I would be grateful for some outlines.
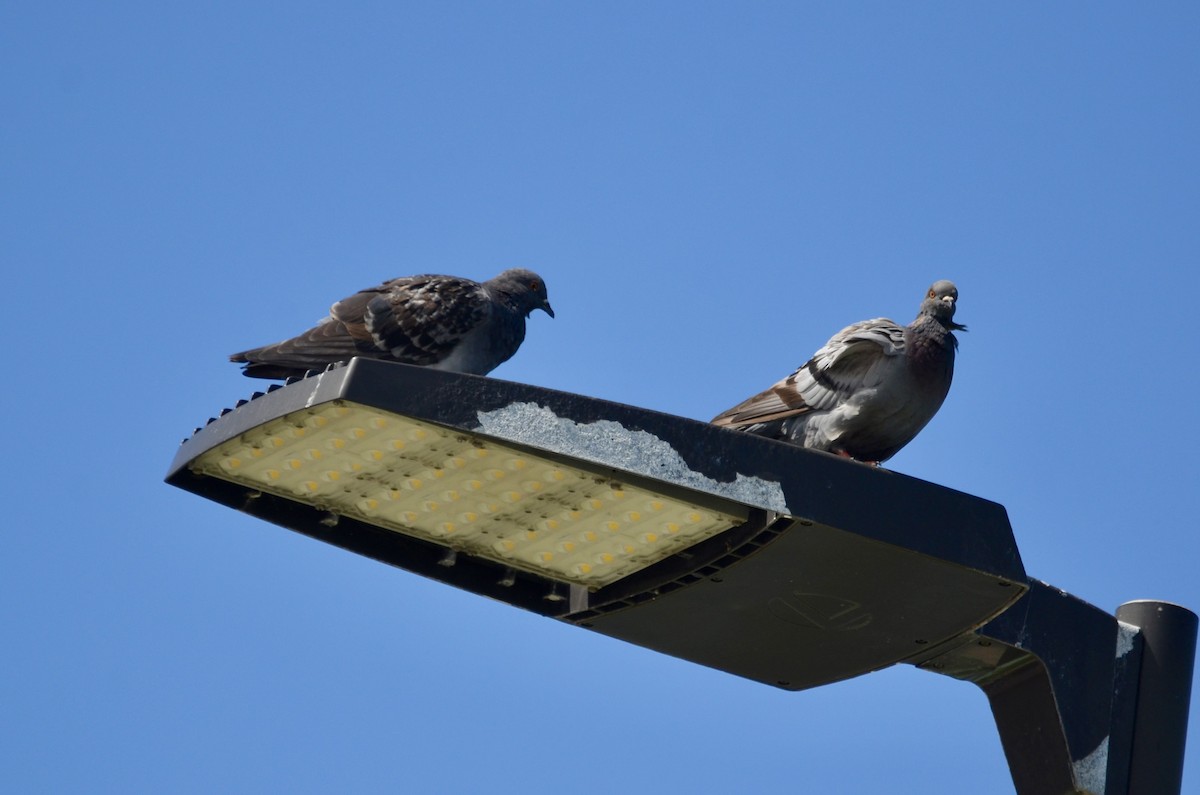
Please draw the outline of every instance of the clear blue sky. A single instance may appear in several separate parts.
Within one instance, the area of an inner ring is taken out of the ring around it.
[[[4,531],[0,534],[4,677],[0,677],[0,777],[13,792],[670,792],[938,792],[928,781],[971,782],[972,794],[1013,792],[986,700],[974,687],[903,666],[815,691],[788,693],[645,651],[355,557],[162,484],[180,438],[254,389],[226,355],[303,330],[341,296],[393,276],[435,271],[484,278],[517,264],[542,273],[559,318],[533,317],[523,350],[493,375],[706,420],[787,373],[846,323],[884,314],[907,323],[931,280],[957,281],[963,334],[956,382],[940,415],[889,467],[1005,504],[1029,572],[1108,610],[1132,598],[1162,598],[1199,609],[1197,297],[1200,250],[1200,7],[1193,3],[934,4],[674,3],[44,3],[7,4],[0,18],[0,245],[9,287]],[[1200,742],[1192,742],[1186,782],[1200,782]]]

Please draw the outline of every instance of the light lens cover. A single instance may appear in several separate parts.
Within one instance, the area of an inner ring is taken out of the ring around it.
[[[252,429],[198,456],[189,466],[193,471],[290,499],[557,580],[595,589],[607,585],[745,521],[747,515],[712,509],[531,454],[502,443],[346,401],[339,400],[296,411]]]

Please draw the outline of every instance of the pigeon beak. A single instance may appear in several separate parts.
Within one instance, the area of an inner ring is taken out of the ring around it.
[[[543,300],[541,307],[551,318],[555,318],[555,314],[548,301],[549,300]]]

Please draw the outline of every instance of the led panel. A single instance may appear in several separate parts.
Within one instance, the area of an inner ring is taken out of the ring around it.
[[[514,567],[594,589],[607,585],[745,521],[746,516],[708,508],[554,461],[499,443],[351,402],[338,400],[291,413],[249,430],[200,455],[189,465],[193,471],[287,498]]]

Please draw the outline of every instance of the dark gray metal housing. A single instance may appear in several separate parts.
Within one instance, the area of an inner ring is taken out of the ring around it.
[[[1111,793],[1172,791],[1131,788],[1143,763],[1133,735],[1165,698],[1185,705],[1171,714],[1169,748],[1153,757],[1154,765],[1181,772],[1187,694],[1178,692],[1184,678],[1190,687],[1195,615],[1190,638],[1176,632],[1154,659],[1175,672],[1156,696],[1141,677],[1148,660],[1135,614],[1117,618],[1026,575],[1002,505],[882,469],[674,416],[538,387],[356,358],[351,363],[245,400],[184,441],[168,471],[168,483],[296,531],[395,566],[562,621],[786,690],[801,690],[904,663],[978,684],[990,700],[1017,789],[1023,795],[1075,792]],[[325,510],[194,473],[188,463],[211,448],[276,417],[331,400],[372,407],[501,442],[559,462],[663,492],[747,506],[749,521],[612,585],[589,591],[344,517],[332,521]]]

